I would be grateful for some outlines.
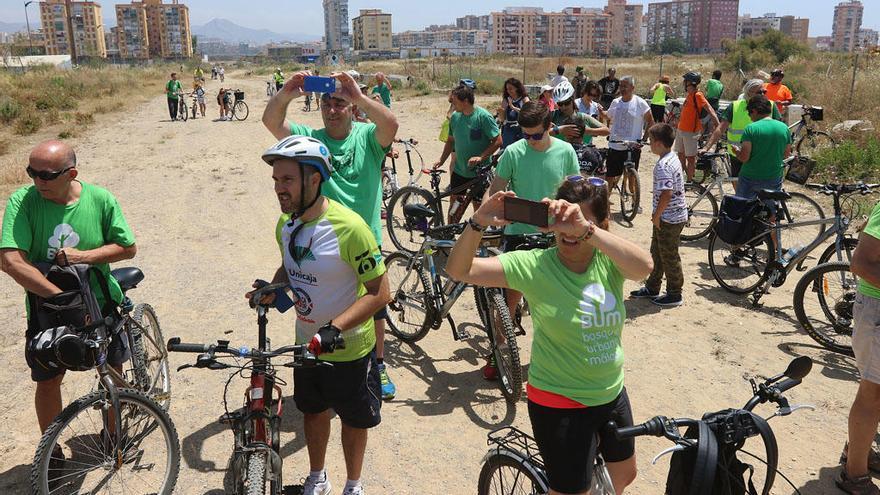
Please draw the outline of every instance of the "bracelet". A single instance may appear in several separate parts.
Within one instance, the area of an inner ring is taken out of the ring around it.
[[[476,232],[481,233],[485,231],[487,227],[483,226],[478,223],[471,217],[467,222],[468,226],[470,226],[470,228]]]
[[[588,224],[585,233],[578,237],[577,240],[578,242],[590,239],[593,235],[595,231],[595,224],[588,220],[587,222]]]

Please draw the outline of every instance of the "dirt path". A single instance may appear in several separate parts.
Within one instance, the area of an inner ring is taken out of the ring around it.
[[[255,345],[255,318],[241,296],[253,279],[270,277],[279,261],[272,231],[278,214],[269,168],[258,157],[274,141],[259,121],[266,99],[264,81],[233,74],[227,82],[244,88],[251,111],[246,122],[214,122],[216,83],[209,81],[209,118],[181,123],[168,122],[164,98],[158,97],[112,125],[97,126],[76,142],[82,179],[107,187],[118,197],[137,238],[139,253],[134,263],[145,271],[146,279],[130,296],[155,306],[166,338],[179,335],[185,341],[209,342],[221,338],[248,345]],[[832,480],[846,431],[846,413],[857,386],[854,360],[825,352],[798,328],[791,306],[792,280],[765,299],[765,308],[756,309],[718,287],[708,269],[705,242],[682,247],[686,278],[684,307],[662,311],[645,301],[628,301],[625,334],[627,384],[637,422],[657,414],[698,417],[705,411],[741,406],[749,397],[748,376],[777,374],[794,355],[807,354],[817,361],[812,374],[790,396],[794,402],[816,403],[818,410],[772,421],[780,451],[780,469],[806,494],[836,493]],[[455,344],[446,325],[413,347],[389,337],[386,354],[399,395],[383,406],[381,426],[372,431],[363,482],[371,494],[474,493],[489,430],[509,423],[530,431],[525,401],[508,407],[495,386],[480,379],[484,339]],[[0,374],[0,423],[0,493],[27,493],[27,476],[38,436],[32,405],[33,388],[21,352],[24,323],[21,291],[7,276],[0,277],[0,317],[6,324],[0,338],[0,360],[8,364]],[[231,449],[231,434],[215,421],[222,412],[221,393],[226,374],[199,370],[174,373],[171,413],[181,440],[183,455],[178,494],[222,493],[223,472]],[[425,159],[432,160],[442,151],[437,136],[446,105],[443,97],[395,101],[394,110],[402,121],[399,137],[419,139]],[[300,417],[289,400],[282,435],[286,483],[296,483],[308,470]],[[669,461],[651,465],[652,455],[669,446],[667,441],[648,439],[637,441],[639,476],[630,493],[662,494]],[[345,482],[338,423],[334,420],[327,467],[338,494]],[[649,215],[643,214],[632,227],[614,224],[613,230],[648,247],[650,235]],[[270,314],[270,334],[277,346],[293,337],[291,317]],[[464,296],[453,314],[458,324],[479,322],[469,295]],[[69,401],[89,385],[89,373],[69,374],[65,394]],[[291,119],[319,126],[319,112],[304,115],[298,105],[291,105]],[[190,361],[191,355],[173,355],[172,368]],[[642,184],[650,184],[650,166],[642,166]],[[526,364],[530,337],[520,338]],[[793,493],[780,479],[774,493]],[[229,394],[234,404],[244,383]],[[643,164],[652,164],[653,156],[646,153]]]

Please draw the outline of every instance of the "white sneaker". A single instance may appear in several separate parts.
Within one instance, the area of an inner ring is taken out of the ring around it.
[[[303,487],[303,495],[330,495],[332,489],[331,484],[325,472],[322,480],[316,477],[310,475],[305,479]]]
[[[343,495],[364,495],[365,493],[364,489],[363,489],[362,485],[357,485],[359,486],[346,488],[343,493]]]

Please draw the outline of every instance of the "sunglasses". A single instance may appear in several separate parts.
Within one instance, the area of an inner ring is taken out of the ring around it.
[[[607,183],[604,179],[597,177],[593,176],[587,177],[580,175],[567,176],[566,181],[573,183],[587,182],[589,184],[595,187],[606,187]]]
[[[522,131],[522,135],[523,139],[527,140],[533,140],[537,141],[541,140],[546,132],[546,130],[538,133],[530,134]]]
[[[32,179],[38,178],[44,181],[52,181],[56,179],[68,171],[74,168],[74,165],[55,172],[45,171],[37,171],[27,165],[26,170],[27,175]]]
[[[564,106],[573,105],[574,103],[574,99],[569,99],[558,103],[559,106]]]

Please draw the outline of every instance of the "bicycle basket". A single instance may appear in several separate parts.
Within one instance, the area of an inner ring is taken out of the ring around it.
[[[751,199],[730,195],[725,195],[722,200],[718,220],[714,227],[715,234],[722,240],[731,245],[741,245],[752,237],[755,229],[755,217],[762,208],[762,203],[757,199]]]
[[[824,117],[824,112],[822,107],[811,107],[808,112],[812,120],[817,121],[822,121]]]
[[[808,181],[816,164],[816,161],[807,156],[799,156],[790,163],[785,179],[804,186]]]
[[[245,98],[245,94],[244,92],[240,90],[236,90],[235,92],[234,90],[234,97],[235,101],[243,101]]]
[[[696,169],[701,171],[705,171],[707,172],[712,171],[713,167],[713,159],[709,157],[704,156],[698,156],[696,163]]]

